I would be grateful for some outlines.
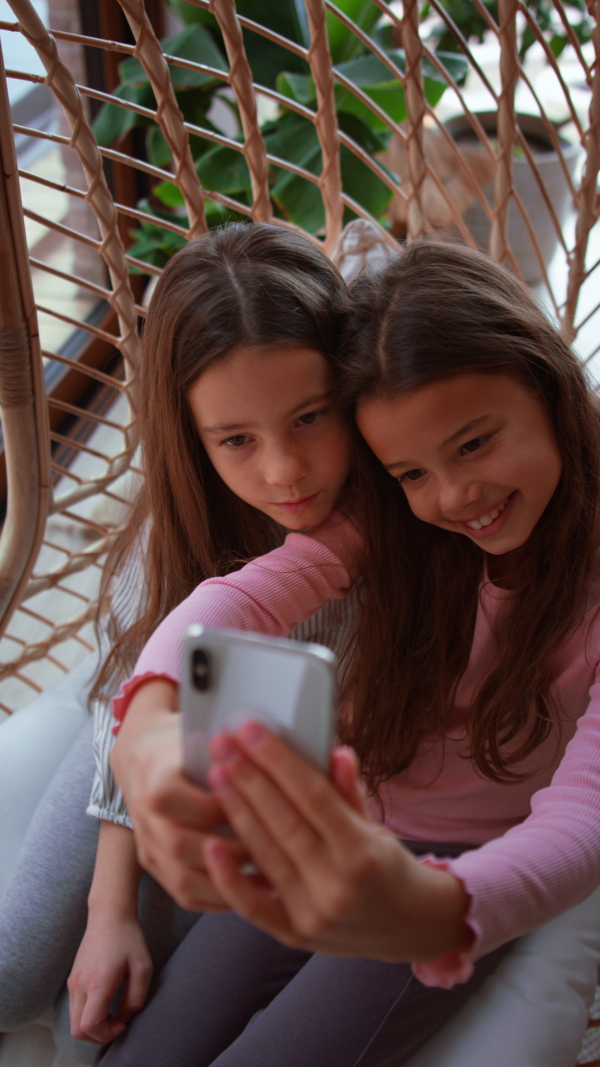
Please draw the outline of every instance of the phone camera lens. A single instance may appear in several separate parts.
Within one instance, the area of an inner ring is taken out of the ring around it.
[[[193,650],[192,659],[192,684],[196,690],[203,691],[208,690],[210,683],[209,659],[207,653],[202,649],[197,648]]]

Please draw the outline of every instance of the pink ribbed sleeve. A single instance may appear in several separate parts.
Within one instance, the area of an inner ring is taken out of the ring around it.
[[[282,546],[251,562],[229,576],[210,579],[202,583],[162,621],[141,652],[131,678],[114,702],[115,719],[122,720],[128,703],[143,676],[162,676],[179,683],[181,672],[181,641],[189,625],[200,623],[209,627],[251,631],[274,636],[287,636],[297,624],[309,618],[330,599],[345,596],[357,573],[363,540],[353,523],[339,513],[332,513],[328,520],[308,533],[289,533]]]
[[[600,682],[598,678],[590,691],[590,704],[585,714],[578,720],[577,729],[550,784],[533,795],[529,817],[499,837],[455,859],[439,861],[430,857],[425,861],[448,870],[461,880],[470,897],[467,920],[476,937],[470,953],[450,956],[429,965],[414,968],[417,975],[425,984],[448,986],[469,978],[473,961],[502,944],[532,930],[585,899],[600,883]]]

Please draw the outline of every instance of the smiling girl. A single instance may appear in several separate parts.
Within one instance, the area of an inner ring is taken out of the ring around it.
[[[355,750],[374,801],[368,812],[349,758],[338,752],[337,781],[345,780],[344,795],[257,722],[214,740],[213,792],[263,878],[246,876],[233,844],[209,832],[200,845],[206,868],[222,899],[257,930],[230,924],[219,940],[205,918],[195,926],[167,967],[148,1007],[100,1061],[106,1067],[146,1063],[232,1066],[318,1063],[367,1067],[401,1063],[452,1012],[507,943],[588,896],[600,880],[600,695],[600,574],[599,561],[600,426],[596,401],[577,360],[519,282],[485,256],[460,247],[416,242],[378,277],[358,281],[351,294],[341,392],[366,442],[357,475],[366,533],[367,564],[350,676],[353,710],[342,719],[342,739]],[[139,840],[147,842],[174,796],[155,740],[171,732],[163,713],[145,721],[142,689],[113,751],[115,772],[140,813]],[[161,843],[163,869],[186,839],[172,824]],[[132,765],[135,746],[148,727],[155,735]],[[187,1020],[174,1034],[166,1020]],[[158,769],[159,789],[149,780]]]

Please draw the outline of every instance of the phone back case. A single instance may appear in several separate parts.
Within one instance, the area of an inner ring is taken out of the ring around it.
[[[335,655],[323,646],[232,631],[215,630],[198,626],[190,629],[184,643],[184,666],[181,699],[184,729],[184,767],[189,776],[203,784],[211,762],[208,747],[209,739],[222,730],[233,731],[250,718],[264,722],[326,773],[335,730]]]

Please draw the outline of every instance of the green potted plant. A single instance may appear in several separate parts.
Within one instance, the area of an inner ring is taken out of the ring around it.
[[[402,84],[342,21],[329,11],[326,18],[334,68],[357,86],[396,124],[407,118]],[[316,110],[316,89],[307,63],[297,55],[245,29],[244,43],[255,81],[308,108]],[[164,229],[160,220],[185,224],[182,194],[173,182],[158,183],[139,207],[152,217],[134,231],[135,242],[130,253],[140,259],[159,265],[185,241],[181,235]],[[191,149],[202,185],[247,207],[252,203],[250,177],[243,155],[231,147],[212,144],[207,138],[192,136]],[[261,130],[268,153],[317,174],[321,171],[321,150],[313,122],[282,104],[273,118],[263,123]],[[184,23],[184,30],[162,42],[166,53],[227,71],[224,44],[216,21],[207,10],[172,0],[172,6]],[[275,214],[316,235],[324,225],[324,211],[319,187],[288,170],[273,166],[268,177]],[[232,113],[238,129],[237,140],[242,140],[237,106],[219,78],[170,65],[178,105],[187,121],[212,130],[213,102],[219,98]],[[390,138],[389,126],[339,83],[335,91],[339,128],[368,154],[374,156],[384,151]],[[393,195],[391,181],[386,183],[345,145],[340,152],[343,190],[374,217],[384,220]],[[96,119],[95,130],[100,145],[112,145],[134,126],[146,127],[145,148],[150,163],[168,169],[171,153],[158,127],[132,112],[107,104]],[[306,47],[310,41],[302,0],[237,0],[238,12]],[[404,52],[392,43],[389,27],[379,25],[381,12],[371,0],[340,0],[338,7],[383,49],[401,76],[405,68]],[[116,91],[119,98],[153,108],[153,93],[141,64],[132,57],[120,65],[121,82]],[[436,104],[448,83],[433,64],[425,64],[425,91],[430,105]],[[209,199],[205,200],[209,226],[237,216]],[[444,58],[453,77],[461,79],[467,70],[467,59],[455,53]],[[347,209],[345,222],[354,215]]]

